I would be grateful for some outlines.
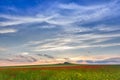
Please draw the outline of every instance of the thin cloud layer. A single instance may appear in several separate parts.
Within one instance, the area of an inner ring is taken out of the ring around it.
[[[8,49],[1,47],[0,48],[0,53],[2,51],[6,51]]]
[[[86,64],[120,64],[120,57],[112,57],[114,58],[110,58],[102,60],[95,60],[97,61],[89,60],[81,60],[77,61],[77,63],[81,64],[79,63]]]
[[[46,62],[47,63],[49,59],[52,60],[51,63],[63,62],[67,60],[69,60],[68,61],[76,56],[89,55],[93,56],[104,55],[119,55],[120,51],[119,49],[120,45],[120,6],[119,8],[120,3],[119,0],[115,0],[113,1],[109,0],[104,2],[100,1],[95,2],[95,4],[88,1],[83,2],[69,1],[71,0],[66,1],[62,0],[52,1],[52,2],[48,0],[42,3],[43,2],[33,2],[35,1],[27,2],[29,4],[27,5],[24,4],[21,6],[17,5],[17,1],[9,3],[8,4],[10,5],[6,5],[7,1],[2,0],[0,3],[0,52],[3,57],[3,53],[4,54],[4,58],[2,60],[0,56],[0,61],[7,61],[12,62],[16,61],[23,63],[31,62],[32,63],[36,62],[36,65],[39,61],[42,63]],[[12,55],[11,60],[7,59],[6,59],[8,55]],[[96,60],[96,63],[104,63],[104,59],[102,62],[102,60],[98,62]],[[110,61],[106,61],[105,63],[110,63]],[[115,60],[111,61],[111,64],[115,62],[113,61]],[[19,55],[17,58],[14,56]],[[119,63],[119,62],[120,61],[116,62],[114,63]],[[19,4],[23,4],[22,3],[19,2]],[[9,48],[9,50],[5,49]],[[42,60],[41,62],[40,60],[41,58]],[[90,51],[91,53],[88,52]],[[66,56],[68,57],[63,57]]]

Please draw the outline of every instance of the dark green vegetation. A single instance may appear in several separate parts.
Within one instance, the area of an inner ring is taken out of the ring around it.
[[[0,70],[0,80],[120,80],[120,65],[81,65],[65,64],[61,64],[57,65],[53,65],[39,66],[30,66],[14,67],[1,67]]]

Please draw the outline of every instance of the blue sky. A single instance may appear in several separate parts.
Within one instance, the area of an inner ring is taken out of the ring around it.
[[[89,63],[85,60],[102,60],[100,61],[95,61],[102,63],[103,60],[106,64],[111,63],[116,63],[120,64],[119,59],[120,61],[120,9],[119,4],[120,6],[120,1],[118,0],[1,0],[0,3],[0,59],[1,65],[6,65],[5,62],[11,64],[30,64],[28,63],[36,64],[53,63],[57,63],[67,61],[78,63]],[[108,61],[104,61],[109,59],[112,59]]]

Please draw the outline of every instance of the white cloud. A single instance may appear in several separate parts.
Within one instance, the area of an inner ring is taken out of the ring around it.
[[[84,6],[79,5],[74,3],[64,4],[60,4],[59,7],[61,9],[69,9],[72,11],[67,13],[70,15],[67,17],[72,17],[73,22],[79,22],[79,24],[87,23],[96,21],[103,20],[107,18],[111,18],[118,15],[119,9],[119,8],[118,4],[113,1],[112,2],[105,4],[94,5]]]
[[[29,55],[29,52],[21,52],[23,53],[19,53],[22,55]]]
[[[29,42],[26,46],[30,47],[31,45],[31,50],[36,51],[61,51],[75,49],[90,48],[98,48],[98,47],[100,48],[107,47],[120,46],[120,43],[114,43],[116,42],[108,43],[107,44],[102,42],[107,41],[113,39],[115,38],[113,37],[119,37],[120,35],[118,34],[113,35],[109,34],[105,35],[107,34],[104,35],[100,34],[102,35],[98,34],[86,34],[88,35],[83,35],[70,37],[66,36],[66,38],[61,38],[51,39],[40,41],[35,41]]]
[[[8,49],[1,47],[0,46],[0,51],[6,51]]]
[[[88,10],[98,9],[103,7],[107,7],[104,5],[108,5],[109,4],[99,5],[91,5],[85,6],[79,5],[75,3],[70,3],[66,4],[59,4],[59,8],[64,9],[68,9],[77,10],[81,10],[81,12]]]
[[[0,26],[5,26],[3,27],[8,26],[10,26],[22,24],[31,23],[35,23],[39,22],[39,23],[49,20],[47,19],[51,19],[53,16],[44,17],[46,16],[42,17],[38,17],[34,16],[35,17],[28,16],[30,17],[22,16],[15,16],[5,15],[1,15],[0,17],[6,18],[11,20],[3,22],[0,22]]]
[[[46,25],[44,26],[40,26],[39,28],[45,29],[49,29],[57,27],[54,25]]]
[[[93,33],[100,32],[104,32],[102,33],[106,32],[110,32],[113,31],[114,32],[120,30],[120,26],[118,25],[109,25],[101,24],[93,26],[82,26],[74,24],[70,24],[72,25],[67,25],[62,27],[64,32],[70,34],[80,33],[85,32],[90,32],[90,34]],[[83,35],[84,35],[84,34],[83,33]]]
[[[21,46],[13,47],[14,49],[12,50],[23,49],[23,48],[27,51],[27,50],[35,52],[35,53],[41,51],[59,51],[57,52],[62,51],[77,49],[94,48],[100,48],[109,47],[120,46],[120,43],[114,42],[116,41],[109,42],[109,40],[120,38],[120,34],[118,31],[120,28],[119,26],[109,25],[102,25],[98,23],[97,26],[91,26],[93,27],[86,26],[82,26],[82,24],[87,23],[99,21],[102,21],[106,19],[111,19],[118,16],[120,12],[119,9],[119,5],[117,2],[113,1],[113,2],[102,4],[96,5],[82,6],[75,3],[63,4],[58,4],[57,6],[56,4],[54,9],[50,8],[51,9],[47,11],[51,11],[54,13],[48,12],[44,12],[39,13],[34,16],[29,16],[31,15],[26,16],[4,15],[0,14],[0,18],[6,19],[6,21],[0,21],[0,30],[0,34],[13,33],[17,32],[18,31],[16,27],[16,29],[1,29],[2,28],[10,27],[21,24],[36,24],[40,23],[43,25],[32,26],[35,28],[42,28],[46,29],[51,28],[60,27],[61,31],[59,34],[59,31],[53,39],[46,39],[42,38],[42,40],[36,39],[34,39],[39,41],[31,41]],[[22,51],[24,52],[20,53],[20,56],[16,58],[16,57],[11,60],[13,61],[18,60],[18,62],[24,62],[24,60],[29,62],[29,60],[32,61],[36,60],[32,57],[30,57],[29,52],[26,52]],[[6,49],[0,47],[0,51],[6,51]],[[43,62],[45,62],[46,63],[48,61],[43,60]],[[108,41],[108,43],[103,43],[106,41]],[[45,32],[43,30],[43,36]],[[31,35],[32,38],[35,35]],[[114,33],[109,33],[112,31]],[[60,59],[64,61],[66,60],[62,59]],[[55,35],[50,35],[53,36]],[[70,58],[73,59],[75,58]]]
[[[120,30],[120,26],[107,25],[99,25],[95,27],[94,26],[93,30],[106,31],[115,31]]]
[[[107,18],[111,18],[118,15],[119,11],[119,4],[118,4],[114,1],[112,1],[112,2],[104,4],[95,5],[83,6],[73,3],[65,4],[59,4],[54,6],[57,7],[53,9],[51,8],[50,8],[54,13],[55,14],[51,13],[50,14],[46,16],[49,12],[44,12],[40,14],[41,13],[36,14],[36,16],[16,16],[4,15],[0,14],[0,17],[7,19],[8,19],[8,21],[2,22],[0,22],[0,26],[9,26],[22,24],[37,23],[46,22],[50,24],[60,25],[64,26],[68,25],[72,25],[76,23],[77,21],[80,24],[92,22],[106,19]],[[62,9],[73,9],[69,12],[65,12],[69,15],[60,14],[63,12]]]
[[[77,45],[75,49],[84,48],[93,48],[100,47],[98,48],[110,47],[116,46],[120,46],[120,43],[110,43],[108,44],[103,44],[91,45],[93,44],[89,45],[84,45],[78,46]]]
[[[0,34],[13,33],[17,32],[17,30],[15,29],[1,29],[0,32]]]

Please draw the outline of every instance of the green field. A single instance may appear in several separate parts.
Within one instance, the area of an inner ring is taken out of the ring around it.
[[[13,67],[1,67],[0,70],[0,80],[120,80],[120,65],[73,65],[69,64],[71,65],[52,65],[36,66],[29,66]]]

